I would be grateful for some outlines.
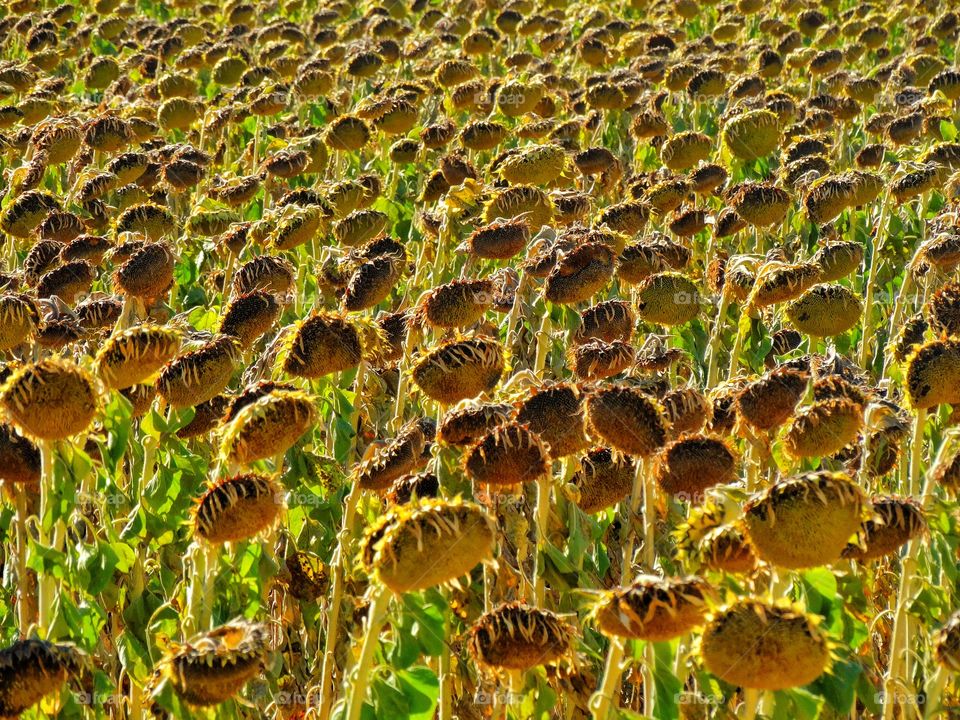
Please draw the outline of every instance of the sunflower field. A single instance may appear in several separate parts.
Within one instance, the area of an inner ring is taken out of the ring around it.
[[[0,718],[228,720],[723,720],[960,719],[960,2],[942,0],[3,0],[0,24]]]

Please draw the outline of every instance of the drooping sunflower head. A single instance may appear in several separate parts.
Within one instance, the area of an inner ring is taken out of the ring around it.
[[[652,576],[641,576],[625,587],[606,592],[591,613],[601,631],[608,635],[640,639],[656,642],[667,641],[685,634],[703,623],[708,609],[707,602],[712,590],[704,579],[696,577],[664,578]]]
[[[621,452],[640,457],[650,456],[667,442],[669,425],[661,405],[656,399],[636,388],[621,386],[611,386],[599,390],[589,396],[586,403],[587,419],[591,432]]]
[[[87,429],[97,413],[99,403],[93,380],[87,371],[74,363],[56,358],[51,358],[22,366],[11,375],[0,389],[0,407],[10,420],[29,434],[43,440],[60,440],[82,432]]]
[[[211,544],[218,545],[229,542],[237,542],[253,538],[274,525],[283,509],[282,491],[274,479],[261,475],[246,473],[223,479],[210,485],[195,507],[194,516],[194,531],[198,537]]]
[[[14,718],[19,716],[46,696],[58,691],[70,679],[79,675],[86,664],[86,655],[71,645],[54,643],[34,638],[30,638],[17,641],[0,651],[0,716]]]
[[[313,426],[317,415],[313,400],[309,395],[295,390],[276,390],[263,396],[241,409],[225,428],[220,450],[221,454],[227,461],[243,465],[247,465],[258,460],[274,457],[286,452],[291,447]]]
[[[225,335],[218,335],[197,349],[183,353],[166,364],[160,373],[157,383],[158,392],[168,404],[175,408],[188,407],[207,401],[225,389],[232,377],[235,368],[241,359],[241,348],[236,338]]]
[[[264,625],[241,620],[235,620],[210,631],[197,635],[181,646],[175,646],[170,654],[164,661],[164,670],[178,695],[191,705],[202,706],[217,705],[236,696],[250,680],[262,671],[268,644],[268,631]]]
[[[516,602],[502,604],[483,614],[470,629],[468,643],[472,656],[483,666],[498,670],[525,670],[538,666],[555,662],[570,652],[574,631],[572,627],[552,612]]]
[[[489,337],[477,336],[472,338],[444,343],[426,353],[414,365],[413,378],[418,387],[430,398],[446,404],[452,404],[464,399],[473,398],[494,388],[505,370],[504,352],[501,343]]]
[[[813,681],[826,670],[830,662],[830,648],[826,637],[814,617],[797,608],[747,598],[721,610],[710,619],[703,633],[700,650],[706,668],[726,682],[744,687],[766,690],[778,690],[805,685]]]
[[[364,563],[382,583],[396,593],[420,590],[451,582],[471,571],[478,564],[492,559],[496,533],[493,518],[478,505],[457,500],[421,500],[416,503],[391,508],[368,531],[363,542],[362,557]]]
[[[98,351],[95,362],[98,375],[108,388],[120,390],[142,382],[157,372],[176,355],[180,347],[180,334],[173,328],[150,324],[145,324],[126,329],[112,335]]]
[[[526,426],[515,421],[510,423],[496,426],[474,444],[464,456],[464,469],[468,477],[475,483],[493,485],[518,485],[539,479],[549,472],[551,457],[547,446],[540,437]]]
[[[868,562],[896,552],[905,544],[927,532],[927,521],[923,510],[917,501],[893,496],[873,496],[870,501],[873,515],[863,520],[855,541],[848,544],[843,553],[844,558],[854,559],[860,562]]]
[[[850,539],[858,530],[868,501],[860,487],[844,473],[821,471],[780,480],[750,499],[744,507],[744,519],[749,541],[759,557],[775,566],[796,569],[829,564],[838,560]]]

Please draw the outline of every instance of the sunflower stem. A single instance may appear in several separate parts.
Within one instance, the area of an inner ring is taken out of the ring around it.
[[[936,716],[942,694],[948,680],[950,673],[942,666],[938,665],[932,677],[927,684],[925,690],[924,719],[928,719]]]
[[[733,347],[731,351],[730,361],[728,373],[728,379],[731,380],[736,377],[739,366],[740,354],[742,349],[744,338],[750,326],[750,320],[749,313],[745,312],[741,315],[738,324]]]
[[[884,695],[883,720],[893,720],[897,697],[902,688],[910,682],[910,678],[906,671],[910,667],[906,656],[910,651],[910,620],[907,607],[914,581],[920,544],[920,540],[912,540],[907,546],[907,550],[902,562],[900,582],[894,619],[891,635],[891,648],[883,687]],[[924,431],[926,420],[927,409],[918,409],[914,423],[907,491],[914,497],[919,491],[923,450]]]
[[[644,546],[644,564],[646,572],[653,572],[656,561],[655,539],[656,523],[655,483],[652,473],[648,472],[646,461],[640,461],[639,466],[643,483]]]
[[[333,690],[331,683],[336,651],[336,644],[339,627],[340,612],[344,588],[344,560],[349,554],[349,544],[352,537],[352,529],[360,492],[358,485],[355,483],[347,497],[343,513],[342,528],[339,537],[339,545],[332,558],[330,563],[333,568],[332,591],[327,613],[327,631],[325,641],[320,687],[321,704],[318,714],[319,720],[328,720],[331,711]]]
[[[27,551],[27,537],[26,524],[28,515],[27,502],[27,494],[21,485],[10,483],[16,499],[16,547],[17,559],[18,607],[19,629],[21,637],[27,637],[29,626],[36,618],[36,591],[27,573],[26,559]]]
[[[883,233],[884,223],[889,201],[889,193],[887,193],[882,204],[875,236],[871,244],[871,251],[870,262],[864,296],[864,306],[861,327],[861,342],[859,352],[859,366],[865,369],[870,358],[870,348],[874,332],[874,325],[871,320],[873,309],[873,300],[877,270],[879,263],[878,257],[883,245]],[[856,210],[852,209],[850,213],[851,241],[856,241]]]
[[[438,665],[438,679],[440,687],[440,694],[438,712],[438,720],[452,720],[452,688],[453,680],[451,670],[451,656],[449,644],[444,639]],[[445,618],[445,624],[444,633],[449,635],[449,631],[446,627],[447,622]],[[449,592],[445,592],[446,598],[449,604]]]
[[[742,716],[743,720],[753,720],[756,716],[760,700],[760,691],[752,688],[744,688],[744,702]]]
[[[390,592],[383,586],[375,586],[367,611],[367,620],[363,643],[359,660],[353,672],[354,678],[348,694],[349,699],[346,720],[360,720],[362,710],[367,691],[370,675],[374,662],[376,649],[379,644],[380,631],[385,621],[390,598]]]
[[[350,459],[359,458],[360,430],[359,426],[360,418],[360,405],[361,405],[366,373],[366,362],[362,359],[357,368],[354,386],[354,392],[353,405],[350,420],[350,425],[355,434],[352,441]]]
[[[535,604],[539,607],[543,607],[545,592],[544,570],[545,566],[545,550],[547,539],[547,527],[549,518],[551,483],[549,474],[545,474],[536,480],[537,488],[536,500],[537,504],[536,516],[537,536],[537,545],[535,558],[534,583]]]
[[[608,720],[612,715],[613,707],[619,707],[619,691],[625,651],[626,638],[615,636],[610,639],[602,681],[596,693],[590,698],[589,705],[594,720]]]
[[[706,385],[706,390],[709,391],[716,385],[718,370],[718,356],[720,345],[721,334],[725,321],[729,304],[729,294],[725,283],[721,295],[720,304],[717,315],[715,319],[707,351],[708,357],[708,367]]]
[[[49,536],[43,525],[48,515],[52,515],[53,494],[55,485],[53,447],[51,440],[41,440],[39,444],[41,455],[40,541],[46,545]],[[51,575],[41,573],[39,579],[39,594],[38,603],[39,615],[38,622],[41,632],[45,635],[49,634],[52,613],[56,591],[56,579]],[[56,527],[60,522],[51,520],[54,534],[53,549],[58,550],[56,538]]]

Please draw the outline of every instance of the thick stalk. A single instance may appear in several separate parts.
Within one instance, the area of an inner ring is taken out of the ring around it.
[[[886,675],[884,681],[884,699],[883,720],[892,720],[898,695],[903,692],[910,680],[906,670],[909,666],[906,655],[911,651],[910,638],[910,620],[907,610],[907,605],[914,582],[913,580],[917,564],[917,557],[921,542],[913,539],[908,545],[902,564],[898,596],[891,637],[891,648]],[[913,431],[908,486],[909,493],[914,496],[919,493],[926,410],[918,408]]]
[[[623,555],[620,584],[626,587],[632,580],[632,573],[635,538],[633,530],[633,520],[636,516],[644,495],[645,462],[641,460],[637,462],[629,504],[625,507],[621,503],[621,532],[624,538],[623,545]]]
[[[52,440],[40,440],[41,462],[40,535],[41,544],[47,545],[49,536],[43,525],[48,515],[52,513],[51,506],[55,484],[54,473],[54,462]],[[39,597],[38,601],[39,617],[39,627],[44,636],[49,632],[53,607],[56,594],[56,579],[51,575],[39,573]],[[59,549],[56,545],[56,527],[60,524],[59,520],[51,521],[54,534],[53,544],[55,549]]]
[[[713,327],[707,352],[708,354],[708,367],[706,385],[706,390],[710,390],[716,385],[718,369],[718,357],[720,346],[720,340],[723,327],[725,323],[726,316],[729,305],[729,294],[725,285],[721,295],[721,299],[719,309]]]
[[[375,650],[379,643],[379,635],[385,619],[390,598],[390,594],[386,587],[375,587],[373,596],[368,607],[366,628],[360,656],[358,663],[353,672],[354,677],[350,689],[346,716],[346,720],[360,720],[362,710],[375,657]]]
[[[632,581],[634,534],[631,530],[632,522],[643,499],[644,511],[644,547],[645,565],[652,570],[653,542],[653,533],[649,523],[651,516],[649,512],[653,496],[648,486],[645,460],[638,460],[632,490],[627,512],[622,512],[623,531],[628,534],[624,544],[620,586],[627,586]],[[596,720],[605,720],[611,715],[611,711],[618,699],[626,639],[621,637],[614,637],[610,639],[603,678],[600,687],[590,700],[590,708]],[[649,695],[650,684],[645,685],[645,696]],[[649,505],[646,498],[651,498]]]
[[[348,554],[348,550],[352,535],[352,529],[360,492],[359,487],[355,484],[346,499],[338,547],[331,559],[333,569],[332,592],[327,614],[327,632],[325,640],[320,687],[321,704],[318,714],[319,720],[328,720],[332,706],[333,690],[331,683],[333,668],[335,663],[336,645],[339,626],[339,618],[343,595],[345,577],[343,560]]]
[[[545,584],[544,575],[546,538],[550,507],[551,478],[549,474],[545,474],[537,480],[537,492],[536,499],[537,503],[536,516],[537,544],[535,557],[534,584],[535,603],[537,607],[544,607]]]
[[[864,306],[861,327],[862,334],[859,355],[859,366],[866,369],[870,357],[870,348],[873,337],[874,325],[872,321],[873,303],[876,275],[879,262],[879,255],[883,246],[884,226],[889,200],[889,192],[884,198],[880,214],[876,233],[871,246],[870,262],[864,297]],[[851,240],[855,242],[855,219],[857,214],[855,209],[851,209],[850,215],[851,233]]]
[[[596,693],[590,698],[589,705],[594,720],[607,720],[611,717],[613,708],[619,705],[620,680],[623,669],[623,660],[625,652],[626,639],[618,636],[610,639],[604,672],[601,684]]]
[[[36,591],[27,573],[26,557],[28,548],[26,524],[28,515],[27,504],[27,494],[21,485],[11,485],[16,499],[16,558],[18,593],[18,609],[19,629],[21,637],[27,637],[29,626],[36,618]]]
[[[744,689],[744,701],[743,710],[741,716],[744,720],[753,720],[756,716],[757,711],[760,700],[760,691],[753,689]]]
[[[728,379],[735,379],[739,366],[740,354],[742,349],[744,338],[750,326],[750,318],[748,313],[744,312],[741,316],[738,323],[733,347],[731,351],[730,363],[728,373]]]
[[[939,664],[934,674],[927,684],[925,690],[925,695],[924,716],[925,720],[936,717],[939,708],[941,696],[949,678],[950,672]]]
[[[204,626],[202,619],[205,590],[205,579],[209,569],[207,565],[207,556],[204,549],[195,541],[185,557],[189,562],[191,573],[190,582],[187,592],[187,605],[189,609],[189,615],[185,624],[185,635],[190,636],[202,630]],[[185,563],[184,571],[187,569],[187,563]]]
[[[552,326],[552,321],[548,305],[541,319],[540,327],[537,336],[536,352],[534,362],[534,372],[538,377],[544,369],[551,345],[550,337]]]
[[[352,462],[354,458],[359,458],[359,450],[360,430],[359,426],[360,416],[360,410],[366,374],[366,362],[362,359],[357,368],[354,386],[354,392],[353,407],[350,419],[350,425],[355,434],[351,444],[352,450],[348,462]]]
[[[439,666],[438,679],[440,687],[440,691],[438,720],[451,720],[453,716],[452,713],[452,688],[453,680],[451,670],[451,662],[450,647],[448,643],[444,640],[439,661]],[[449,634],[449,630],[445,629],[445,634]]]
[[[653,572],[656,561],[655,542],[656,520],[656,488],[653,474],[648,471],[646,462],[641,460],[640,465],[644,489],[643,494],[644,546],[644,564],[646,572]]]

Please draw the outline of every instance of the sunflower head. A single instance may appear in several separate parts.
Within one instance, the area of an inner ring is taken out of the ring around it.
[[[845,474],[833,472],[816,472],[780,480],[749,500],[744,508],[744,519],[749,541],[760,558],[776,566],[794,569],[829,564],[838,560],[850,539],[859,528],[868,500],[859,486]]]
[[[197,706],[214,706],[233,698],[242,690],[246,683],[262,671],[268,644],[268,631],[264,625],[251,623],[244,620],[235,620],[192,638],[182,646],[175,646],[164,662],[164,672],[169,678],[177,694],[190,704]]]
[[[210,485],[195,507],[194,516],[194,531],[198,537],[209,543],[218,545],[229,542],[237,542],[249,539],[272,527],[278,519],[283,508],[282,491],[274,479],[265,476],[247,473],[224,479]]]
[[[22,366],[11,375],[0,389],[0,407],[10,420],[29,434],[43,440],[60,440],[85,431],[93,420],[98,410],[98,399],[93,380],[87,371],[69,361],[52,358]]]
[[[362,559],[367,568],[374,571],[381,582],[396,593],[420,590],[451,582],[468,573],[478,564],[492,559],[496,533],[493,518],[478,505],[456,500],[423,500],[407,505],[393,507],[369,528],[362,544]]]
[[[778,690],[805,685],[812,682],[826,670],[830,661],[830,650],[826,637],[814,617],[797,608],[750,599],[738,601],[713,615],[704,630],[700,648],[701,656],[707,669],[726,682],[744,687],[766,690]]]
[[[554,613],[517,602],[503,604],[483,614],[470,629],[468,643],[472,656],[483,666],[498,670],[525,670],[538,666],[555,662],[570,652],[574,630]]]

